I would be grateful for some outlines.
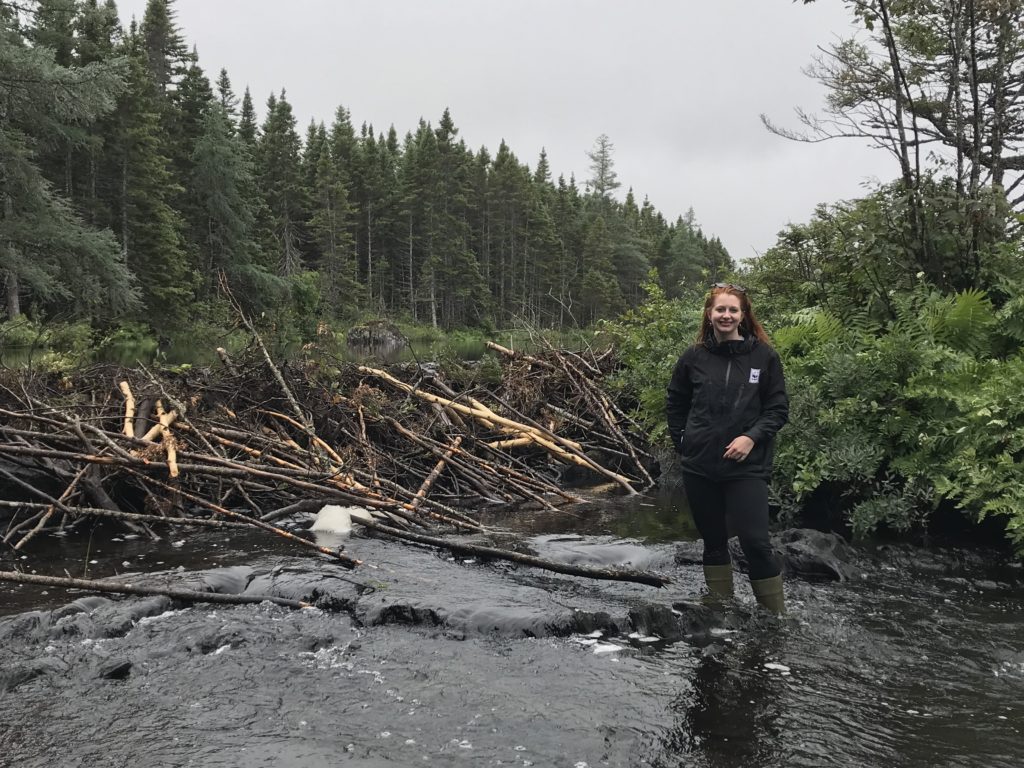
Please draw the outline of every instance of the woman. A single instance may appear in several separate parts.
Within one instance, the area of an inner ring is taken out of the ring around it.
[[[729,528],[738,536],[749,565],[752,590],[758,602],[778,614],[784,611],[782,579],[769,539],[768,489],[775,435],[788,418],[788,401],[780,359],[754,315],[746,290],[736,285],[719,283],[712,287],[705,302],[701,328],[696,342],[683,353],[674,369],[667,393],[668,425],[675,449],[680,453],[686,493],[695,522],[704,542],[703,565],[709,592],[727,598],[733,595],[732,568],[728,546]]]

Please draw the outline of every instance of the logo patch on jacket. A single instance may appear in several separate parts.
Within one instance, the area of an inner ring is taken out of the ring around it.
[[[750,371],[749,383],[754,384],[758,383],[760,375],[761,370],[752,368]]]

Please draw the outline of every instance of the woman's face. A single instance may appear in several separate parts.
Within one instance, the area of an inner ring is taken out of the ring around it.
[[[708,311],[708,316],[711,322],[717,340],[729,340],[740,339],[739,327],[743,317],[740,298],[732,294],[724,292],[713,297],[711,308]]]

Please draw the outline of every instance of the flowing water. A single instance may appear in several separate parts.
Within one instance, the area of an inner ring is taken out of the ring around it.
[[[157,543],[97,531],[90,538],[41,540],[18,563],[24,570],[95,577],[127,573],[135,581],[320,599],[323,608],[295,610],[269,605],[181,607],[162,598],[105,599],[37,587],[0,586],[0,766],[297,766],[785,766],[1018,768],[1024,764],[1024,588],[1020,568],[984,553],[883,548],[858,553],[862,575],[847,582],[788,580],[789,615],[779,620],[756,611],[742,575],[734,604],[708,607],[700,602],[701,579],[690,518],[672,493],[656,497],[608,500],[558,513],[492,511],[485,518],[497,532],[476,539],[578,564],[620,565],[662,571],[674,580],[668,588],[590,580],[356,536],[345,541],[347,551],[368,564],[349,572],[263,533],[179,533]],[[13,567],[7,552],[0,567]]]

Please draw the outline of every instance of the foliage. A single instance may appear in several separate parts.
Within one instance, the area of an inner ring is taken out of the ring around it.
[[[86,225],[76,210],[55,189],[54,181],[43,173],[54,146],[62,146],[67,154],[87,141],[84,131],[113,109],[116,96],[124,89],[124,61],[92,62],[76,67],[69,66],[64,45],[70,30],[39,29],[40,36],[57,47],[28,44],[8,10],[0,14],[0,166],[0,279],[5,285],[7,319],[18,318],[27,297],[42,311],[72,311],[76,318],[99,318],[108,319],[138,306],[137,284],[111,231]],[[71,171],[61,166],[62,176]],[[40,25],[50,19],[43,15]]]
[[[79,367],[92,361],[94,350],[94,333],[87,322],[40,322],[23,317],[0,324],[0,349],[16,351],[16,358],[23,364],[42,371],[65,370]]]
[[[978,520],[994,515],[1003,519],[1009,539],[1024,548],[1024,398],[1024,356],[1005,319],[1021,311],[1012,299],[999,308],[985,291],[973,289],[945,295],[919,278],[914,288],[887,296],[891,318],[877,322],[847,306],[846,319],[819,307],[782,314],[773,311],[761,316],[774,327],[773,340],[783,359],[791,403],[790,422],[778,437],[772,495],[783,516],[793,521],[821,510],[862,537],[880,528],[903,531],[922,527],[939,505],[952,505]],[[617,323],[608,324],[626,368],[617,381],[623,392],[636,398],[654,438],[664,437],[664,391],[677,355],[695,334],[700,295],[672,301],[653,285],[648,300]]]
[[[612,386],[638,403],[640,417],[650,432],[653,442],[667,441],[667,426],[665,422],[665,392],[672,370],[680,354],[696,337],[700,323],[700,294],[693,288],[680,298],[670,299],[654,280],[655,274],[645,287],[648,299],[638,307],[625,313],[618,321],[603,323],[600,330],[614,341],[623,369],[611,382]]]

